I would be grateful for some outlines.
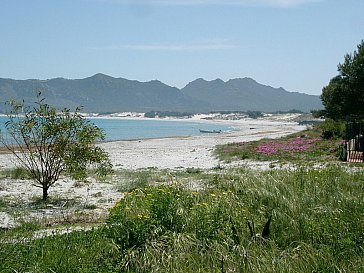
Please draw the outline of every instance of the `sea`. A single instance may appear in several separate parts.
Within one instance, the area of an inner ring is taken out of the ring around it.
[[[106,136],[105,141],[132,140],[155,138],[173,137],[180,136],[194,136],[206,133],[200,133],[200,129],[207,131],[220,130],[224,132],[234,131],[234,128],[226,125],[209,123],[209,122],[198,121],[168,120],[151,119],[149,120],[107,118],[106,118],[90,118],[90,121],[103,130]],[[8,119],[4,116],[0,116],[0,129],[3,134],[6,133],[5,123]]]

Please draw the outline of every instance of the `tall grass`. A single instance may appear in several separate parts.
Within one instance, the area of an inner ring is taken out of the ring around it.
[[[239,169],[222,174],[210,174],[207,187],[204,191],[194,192],[181,188],[170,187],[146,188],[131,192],[127,197],[119,202],[111,212],[109,223],[109,238],[113,239],[120,251],[120,260],[125,270],[133,272],[202,272],[240,272],[244,271],[263,272],[306,272],[313,271],[320,272],[361,271],[364,265],[363,254],[364,206],[362,201],[363,173],[348,173],[337,167],[331,167],[320,170],[310,170],[302,168],[294,172],[276,171],[261,173],[254,173],[245,169]],[[272,216],[269,240],[263,239],[261,233],[270,216]],[[254,235],[250,232],[248,224],[254,227]]]
[[[318,170],[311,170],[304,167],[292,172],[285,171],[255,172],[245,169],[220,170],[219,173],[192,173],[188,172],[176,174],[172,184],[166,184],[167,174],[161,171],[161,178],[158,179],[157,171],[153,170],[152,180],[160,180],[157,186],[149,186],[144,184],[151,184],[144,171],[142,175],[143,186],[130,189],[120,201],[111,209],[109,218],[99,229],[85,232],[76,232],[62,236],[56,235],[46,238],[27,241],[9,241],[6,231],[0,232],[0,266],[0,272],[30,271],[35,272],[251,272],[364,272],[364,211],[363,194],[364,172],[347,172],[339,167],[333,166]],[[206,186],[198,191],[192,190],[177,181],[185,181],[189,178],[198,180]],[[270,218],[269,232],[262,235],[263,229],[267,230],[267,223]]]
[[[0,174],[0,175],[4,177],[8,177],[14,179],[22,179],[20,180],[29,179],[30,177],[29,173],[25,168],[21,167],[16,167],[12,169],[6,169],[1,171]]]
[[[1,242],[0,247],[0,272],[106,272],[110,268],[109,264],[109,260],[112,256],[112,248],[110,242],[104,239],[104,234],[99,230],[93,230],[82,232],[75,232],[63,235],[55,235],[40,239],[32,240],[25,238],[17,237],[16,240]]]

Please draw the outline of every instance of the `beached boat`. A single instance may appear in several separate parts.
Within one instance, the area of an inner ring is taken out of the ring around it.
[[[222,130],[204,130],[200,129],[198,130],[202,133],[222,133]]]

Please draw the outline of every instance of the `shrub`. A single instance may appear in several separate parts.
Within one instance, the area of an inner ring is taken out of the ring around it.
[[[180,232],[186,224],[187,220],[186,216],[190,207],[192,206],[192,196],[185,190],[179,187],[167,186],[162,186],[156,187],[147,187],[143,189],[136,189],[129,193],[125,193],[125,197],[118,202],[111,210],[108,220],[108,236],[124,251],[133,248],[137,248],[143,246],[147,241],[157,237],[168,231],[175,232]]]
[[[31,178],[29,173],[25,168],[19,167],[14,167],[16,168],[6,170],[3,172],[5,176],[9,177],[13,179],[20,179],[22,180]]]
[[[345,137],[345,123],[341,121],[335,121],[331,119],[326,119],[325,122],[321,123],[322,124],[317,125],[322,131],[322,137],[325,139],[340,139]]]
[[[47,201],[49,188],[58,180],[61,174],[67,174],[76,179],[84,179],[87,174],[88,166],[93,165],[97,167],[96,172],[100,177],[104,177],[113,169],[107,153],[95,145],[95,142],[104,139],[104,132],[82,116],[78,108],[74,114],[69,109],[65,109],[60,112],[53,106],[46,104],[39,93],[34,107],[26,107],[24,103],[14,102],[10,102],[12,109],[8,116],[8,120],[5,124],[7,135],[7,139],[1,136],[0,139],[7,149],[14,154],[19,164],[26,172],[33,181],[35,186],[42,188],[43,194],[43,201]]]
[[[223,145],[218,145],[215,150],[215,153],[220,160],[242,160],[247,158],[257,160],[274,160],[294,162],[323,161],[334,160],[336,161],[340,153],[342,146],[342,140],[334,139],[322,139],[323,129],[321,124],[319,124],[310,129],[278,139],[262,139],[257,141],[247,142],[231,143]]]
[[[125,193],[125,197],[118,202],[111,210],[107,223],[108,236],[120,247],[123,252],[133,249],[143,247],[147,243],[158,238],[167,233],[187,233],[202,242],[208,242],[212,240],[233,241],[237,241],[234,231],[238,226],[242,226],[243,219],[245,219],[244,210],[237,209],[239,202],[234,194],[230,191],[215,192],[211,191],[197,192],[184,189],[180,187],[166,186],[160,186],[156,187],[147,187],[143,189],[137,189],[129,193]]]
[[[260,117],[263,117],[263,113],[259,111],[247,111],[246,114],[247,114],[249,118],[256,119]]]
[[[199,176],[205,183],[206,187],[197,192],[173,185],[169,186],[143,187],[130,192],[112,208],[105,227],[85,232],[77,232],[25,242],[2,240],[0,232],[0,271],[35,272],[46,272],[50,270],[58,272],[258,272],[362,272],[364,267],[363,252],[363,244],[364,206],[362,201],[363,171],[348,172],[335,166],[315,169],[303,166],[294,171],[284,171],[254,172],[244,168],[230,169],[223,172],[208,173],[204,176]],[[271,220],[269,240],[264,239],[263,232],[267,224]],[[185,172],[190,178],[194,176]]]

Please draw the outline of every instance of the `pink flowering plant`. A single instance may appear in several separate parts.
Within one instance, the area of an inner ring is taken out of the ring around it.
[[[247,142],[241,142],[218,146],[215,152],[219,159],[227,161],[248,159],[261,160],[279,160],[283,161],[302,160],[328,160],[326,159],[336,160],[343,142],[340,140],[327,140],[322,138],[319,130],[307,130],[299,134],[295,134],[279,139],[265,139],[257,141]]]
[[[274,155],[280,153],[291,153],[307,151],[310,148],[318,141],[321,139],[307,139],[299,137],[292,139],[283,142],[275,141],[272,140],[264,143],[259,144],[256,149],[256,152],[267,156]]]

